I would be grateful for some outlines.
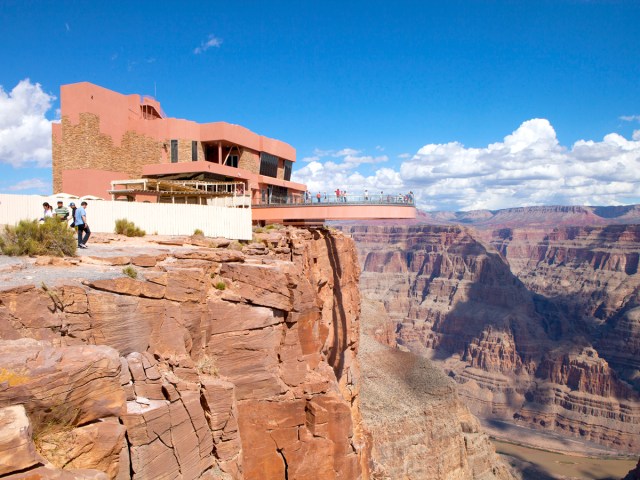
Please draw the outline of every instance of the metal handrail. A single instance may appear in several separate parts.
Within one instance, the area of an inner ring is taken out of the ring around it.
[[[260,199],[252,203],[252,207],[289,207],[312,206],[334,206],[357,205],[384,205],[407,206],[415,206],[413,195],[388,195],[384,194],[366,195],[350,195],[338,197],[334,195],[323,194],[319,200],[312,195],[308,200],[304,195],[289,195],[285,197],[277,197],[273,196],[269,199]]]

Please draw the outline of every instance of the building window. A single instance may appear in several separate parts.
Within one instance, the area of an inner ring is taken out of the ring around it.
[[[284,164],[284,180],[289,181],[290,181],[292,172],[292,163],[294,162],[289,161],[285,161]]]
[[[177,163],[178,161],[178,141],[176,140],[171,140],[171,152],[170,157],[171,163]]]
[[[192,161],[198,161],[198,151],[197,153],[198,142],[196,141],[192,141]]]
[[[226,160],[225,165],[230,166],[236,168],[238,167],[238,155],[229,155]]]
[[[261,152],[260,157],[260,174],[266,176],[277,178],[278,161],[278,157],[268,154],[264,152]]]

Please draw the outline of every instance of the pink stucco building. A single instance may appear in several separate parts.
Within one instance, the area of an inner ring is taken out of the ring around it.
[[[87,82],[61,86],[61,122],[53,125],[53,181],[54,193],[64,192],[81,196],[92,195],[108,199],[165,203],[206,203],[206,199],[220,194],[220,188],[227,188],[226,193],[241,193],[251,206],[253,221],[260,223],[320,224],[329,219],[415,218],[415,210],[412,196],[410,202],[399,202],[392,196],[349,197],[349,201],[332,202],[325,194],[322,202],[303,197],[307,186],[290,181],[296,157],[296,150],[289,144],[257,134],[241,126],[222,122],[200,124],[193,121],[167,117],[156,99],[137,95],[124,95]]]
[[[142,178],[192,179],[206,181],[240,181],[254,201],[269,198],[274,199],[299,195],[307,189],[304,185],[290,181],[292,166],[296,159],[296,150],[286,143],[257,134],[241,126],[222,122],[200,124],[193,121],[167,117],[157,100],[139,95],[124,95],[90,83],[84,82],[61,86],[61,123],[53,125],[53,165],[54,191],[110,198],[111,181]],[[144,201],[163,201],[160,195],[146,195]]]

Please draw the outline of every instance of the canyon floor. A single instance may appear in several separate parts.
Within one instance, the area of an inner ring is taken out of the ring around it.
[[[509,464],[522,475],[523,480],[561,480],[565,479],[596,480],[606,480],[621,479],[632,469],[636,466],[637,460],[628,458],[590,457],[557,453],[501,441],[493,440],[496,450],[503,458],[505,462]]]

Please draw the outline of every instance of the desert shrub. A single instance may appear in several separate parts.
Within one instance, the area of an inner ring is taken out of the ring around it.
[[[206,354],[196,361],[195,366],[196,371],[200,375],[208,375],[218,377],[219,373],[214,358]]]
[[[215,283],[214,287],[219,290],[225,290],[226,288],[226,284],[223,282],[221,281],[219,281]]]
[[[193,233],[194,236],[204,236],[204,234],[202,230],[200,229],[195,229]]]
[[[125,267],[122,270],[123,273],[133,279],[136,279],[137,277],[137,272],[135,268],[130,265]]]
[[[75,255],[77,247],[77,242],[74,230],[69,228],[66,222],[62,222],[55,218],[49,218],[41,223],[35,220],[22,220],[15,226],[6,225],[0,237],[0,248],[5,255],[13,256],[34,255],[71,256]]]
[[[118,219],[115,223],[115,233],[124,235],[128,237],[140,237],[145,236],[146,232],[138,227],[132,222],[125,219]]]
[[[227,248],[231,250],[240,251],[242,251],[243,245],[239,242],[235,240],[231,242]]]
[[[276,224],[269,224],[264,227],[267,231],[269,230],[276,229],[280,227],[280,225]]]

